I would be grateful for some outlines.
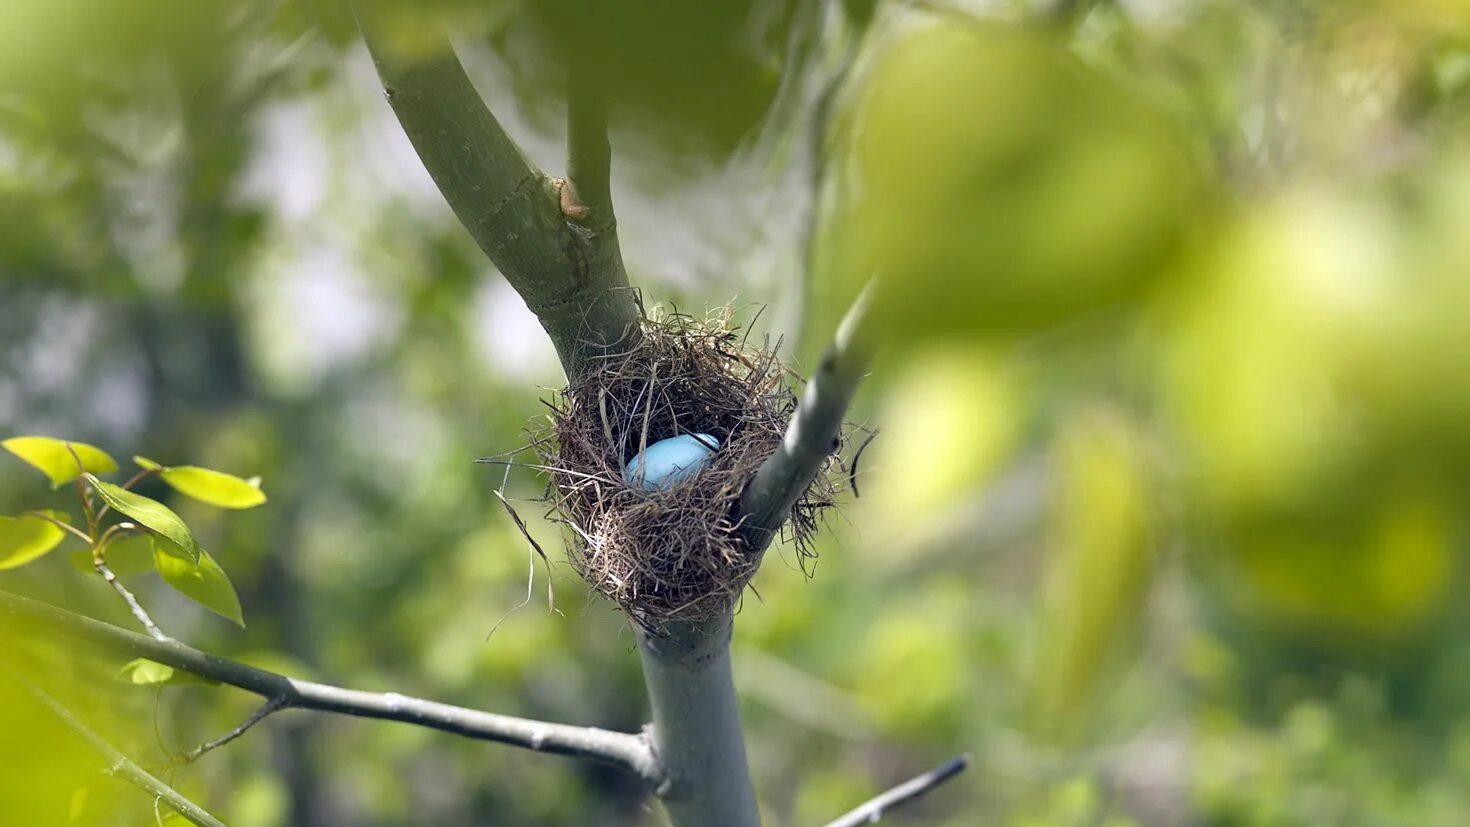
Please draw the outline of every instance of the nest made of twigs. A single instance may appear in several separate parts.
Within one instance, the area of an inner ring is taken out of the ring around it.
[[[630,350],[603,358],[550,401],[550,425],[532,440],[550,477],[551,516],[569,527],[569,558],[588,584],[647,628],[658,628],[670,621],[710,619],[732,609],[758,567],[760,555],[747,549],[735,517],[740,497],[762,463],[778,448],[795,407],[794,374],[781,363],[769,341],[753,347],[732,323],[729,309],[702,320],[676,314],[643,321],[640,342]],[[721,441],[709,464],[694,477],[662,490],[646,491],[629,486],[623,476],[624,465],[649,444],[682,434],[709,434]],[[785,529],[804,572],[816,556],[810,544],[822,511],[831,505],[837,482],[832,459],[798,502]]]

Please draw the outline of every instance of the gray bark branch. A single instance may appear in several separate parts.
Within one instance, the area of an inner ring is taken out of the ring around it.
[[[841,427],[848,407],[871,359],[872,345],[868,321],[868,307],[874,287],[871,282],[859,296],[844,318],[832,343],[821,358],[816,371],[803,390],[798,408],[789,423],[781,446],[762,465],[742,497],[740,505],[740,530],[750,553],[759,555],[765,550],[789,515],[791,509],[837,447]]]
[[[893,788],[827,824],[826,827],[858,827],[862,825],[878,823],[889,811],[914,800],[951,779],[967,768],[969,761],[969,756],[959,756],[938,767]]]
[[[663,781],[663,772],[646,739],[640,735],[507,716],[390,693],[369,692],[296,679],[202,652],[175,640],[157,640],[41,602],[0,590],[0,615],[27,620],[118,652],[141,657],[254,693],[285,708],[310,710],[406,723],[477,739],[604,763],[631,771],[655,788]]]
[[[730,616],[708,624],[678,624],[658,637],[639,631],[638,640],[652,716],[651,734],[656,754],[667,775],[658,791],[674,827],[759,827],[760,819],[748,767],[729,655]]]
[[[540,321],[553,342],[569,378],[577,376],[590,358],[625,347],[630,335],[637,335],[638,312],[611,229],[600,236],[574,224],[564,212],[560,186],[532,165],[489,110],[462,67],[447,36],[428,46],[418,41],[410,54],[393,41],[394,7],[379,0],[359,0],[352,6],[391,107],[424,165],[459,220]]]

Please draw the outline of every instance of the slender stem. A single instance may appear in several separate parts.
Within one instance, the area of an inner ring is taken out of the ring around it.
[[[166,641],[171,639],[156,624],[134,595],[122,583],[106,563],[105,554],[117,534],[141,530],[134,524],[127,521],[110,526],[92,546],[92,559],[94,568],[108,584],[125,602],[134,616],[151,636],[157,640]]]
[[[267,717],[283,708],[283,702],[277,698],[270,698],[241,723],[220,737],[205,743],[175,758],[173,764],[190,764],[209,752],[233,742]]]
[[[92,538],[80,530],[61,520],[55,518],[48,514],[38,511],[25,511],[22,516],[33,516],[47,521],[61,529],[72,534],[83,541],[90,545],[92,544]]]
[[[638,641],[653,720],[651,732],[656,753],[666,772],[665,783],[658,791],[674,827],[759,827],[760,820],[748,767],[729,655],[729,637],[733,619],[727,616],[709,624],[682,624],[663,630],[657,637],[640,631]]]
[[[409,7],[379,0],[354,0],[353,9],[390,104],[421,160],[455,214],[547,330],[569,377],[578,376],[593,357],[624,348],[638,333],[638,311],[619,257],[608,252],[617,248],[573,228],[564,212],[556,185],[530,163],[487,107],[461,65],[447,37],[416,39],[409,50],[394,40],[395,16]],[[415,31],[422,31],[421,10],[413,9]]]
[[[740,505],[740,530],[750,553],[758,555],[764,551],[788,516],[792,507],[836,448],[844,416],[872,355],[868,317],[868,308],[875,285],[869,282],[843,320],[833,343],[821,358],[816,372],[807,383],[797,410],[789,422],[782,444],[762,465],[742,497]]]
[[[663,770],[644,736],[512,717],[404,696],[396,693],[373,693],[296,679],[202,652],[175,640],[160,640],[141,635],[56,607],[0,590],[0,619],[7,615],[30,620],[109,649],[158,662],[278,701],[282,708],[304,709],[406,723],[478,739],[604,763],[626,769],[656,788],[663,782]]]
[[[159,473],[161,469],[157,468],[145,468],[138,471],[121,486],[124,489],[130,489],[144,479],[152,475]]]
[[[825,827],[855,827],[879,822],[888,811],[914,800],[966,770],[970,760],[968,756],[959,756],[934,769],[907,781],[870,800],[857,808],[828,823]]]
[[[154,796],[156,801],[162,801],[184,818],[199,827],[225,827],[222,822],[129,759],[84,723],[72,712],[38,687],[6,668],[6,673],[53,713],[109,762],[108,772],[123,779]]]
[[[99,517],[94,507],[90,488],[83,476],[77,476],[76,483],[88,529],[87,533],[89,544],[96,535]]]

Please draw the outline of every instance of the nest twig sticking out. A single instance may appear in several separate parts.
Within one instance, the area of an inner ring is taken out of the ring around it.
[[[736,511],[740,496],[764,460],[778,448],[795,405],[792,373],[782,365],[769,342],[754,348],[738,333],[727,310],[703,321],[679,314],[643,322],[642,343],[632,351],[608,357],[551,401],[550,427],[533,440],[543,465],[549,469],[552,515],[570,527],[569,557],[590,586],[618,604],[636,622],[655,631],[668,621],[709,619],[732,609],[757,568],[760,555],[749,553],[737,532]],[[643,492],[624,483],[623,466],[646,446],[680,434],[702,434],[716,436],[721,445],[699,475],[665,489]],[[787,529],[804,572],[816,556],[811,544],[822,511],[832,504],[837,483],[833,459],[795,506]]]

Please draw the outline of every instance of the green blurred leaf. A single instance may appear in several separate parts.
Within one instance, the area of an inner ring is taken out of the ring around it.
[[[163,547],[155,546],[154,564],[165,581],[182,593],[206,608],[244,627],[243,614],[237,593],[225,572],[207,552],[200,549],[198,563],[191,563]]]
[[[75,479],[84,473],[111,473],[119,470],[116,461],[102,450],[92,445],[40,436],[22,436],[4,440],[0,445],[26,462],[42,471],[50,478],[54,489]]]
[[[0,570],[12,569],[33,561],[55,549],[65,538],[65,532],[58,526],[38,516],[32,515],[23,515],[15,518],[0,516]],[[56,519],[67,521],[67,515],[52,511],[46,513]]]
[[[143,658],[139,658],[129,662],[120,669],[117,676],[119,680],[136,685],[170,685],[219,686],[219,682]]]
[[[222,472],[195,466],[175,466],[161,469],[160,475],[164,481],[176,490],[198,501],[221,508],[234,509],[248,509],[265,503],[267,498],[257,485],[250,481]]]
[[[1138,438],[1125,420],[1109,410],[1088,411],[1069,424],[1059,444],[1057,460],[1059,496],[1055,541],[1046,561],[1043,633],[1032,700],[1039,730],[1050,737],[1078,739],[1084,734],[1082,725],[1106,694],[1100,691],[1109,666],[1114,664],[1135,630],[1152,578],[1154,556],[1150,523],[1153,510]]]
[[[129,534],[109,543],[105,552],[105,560],[110,570],[119,577],[133,576],[154,571],[153,558],[153,536],[148,534]],[[90,549],[83,549],[70,554],[70,561],[75,569],[87,574],[97,575]]]
[[[86,479],[108,505],[175,544],[190,560],[197,561],[202,553],[189,528],[177,514],[159,502],[109,483],[104,482],[89,474]]]
[[[852,98],[856,103],[838,152],[842,180],[816,267],[817,314],[826,306],[842,307],[873,274],[881,274],[874,310],[878,322],[911,339],[1001,339],[1026,336],[1128,306],[1159,277],[1202,209],[1200,176],[1174,125],[1123,86],[1085,65],[1054,39],[1014,27],[969,21],[948,15],[876,40],[876,52]]]

